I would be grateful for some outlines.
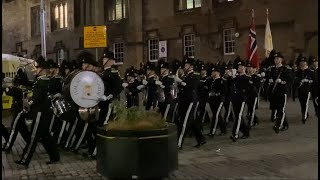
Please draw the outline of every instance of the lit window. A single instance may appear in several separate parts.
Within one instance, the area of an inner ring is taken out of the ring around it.
[[[108,12],[108,17],[109,21],[113,21],[120,20],[126,18],[126,12],[127,0],[111,0],[107,2]]]
[[[194,42],[194,34],[190,34],[188,35],[184,35],[184,55],[187,55],[189,57],[193,56],[194,58],[194,45],[195,47]]]
[[[116,63],[114,64],[123,64],[124,60],[124,43],[114,43],[113,45],[115,60],[116,58]]]
[[[226,55],[232,55],[236,52],[234,52],[235,43],[235,39],[234,35],[235,33],[235,29],[233,28],[229,28],[231,29],[224,29],[223,31],[224,53]]]
[[[51,25],[52,31],[57,30],[55,29],[60,29],[67,28],[68,26],[68,15],[67,17],[68,9],[67,2],[65,1],[57,1],[51,3]]]
[[[178,10],[185,10],[190,9],[197,8],[201,7],[201,0],[177,0],[179,1]]]
[[[157,62],[159,57],[159,40],[157,39],[150,39],[148,42],[149,59],[150,62]]]

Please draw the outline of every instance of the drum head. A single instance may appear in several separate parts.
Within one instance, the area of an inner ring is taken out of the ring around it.
[[[71,81],[69,86],[70,94],[72,101],[81,107],[88,108],[96,106],[100,101],[99,98],[101,98],[104,94],[104,84],[102,80],[99,75],[93,72],[89,71],[80,71],[73,77]]]

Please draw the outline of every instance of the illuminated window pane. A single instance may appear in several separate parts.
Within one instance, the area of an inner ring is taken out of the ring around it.
[[[193,4],[193,0],[187,0],[187,9],[190,9],[194,8]]]
[[[63,9],[63,5],[61,4],[60,3],[59,14],[60,28],[63,28],[64,27],[63,20],[64,20],[63,17],[64,16],[63,11],[64,13]]]
[[[201,7],[201,0],[195,0],[195,8]]]
[[[68,14],[67,7],[67,3],[65,3],[64,8],[64,16],[65,14],[64,19],[64,27],[67,27],[68,19]]]

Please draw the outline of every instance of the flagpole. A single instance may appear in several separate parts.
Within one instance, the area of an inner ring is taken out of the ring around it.
[[[267,7],[266,11],[267,17],[268,19],[269,12]]]
[[[254,9],[252,9],[252,18],[254,18]]]

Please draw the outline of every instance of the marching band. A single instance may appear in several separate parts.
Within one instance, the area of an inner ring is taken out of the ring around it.
[[[13,80],[13,86],[9,86],[2,90],[14,98],[12,107],[13,119],[10,132],[3,147],[3,151],[10,152],[19,132],[22,136],[26,144],[20,159],[15,163],[28,166],[39,141],[41,141],[50,158],[49,164],[59,161],[60,157],[57,146],[76,152],[81,148],[88,148],[88,152],[82,155],[87,157],[96,158],[96,128],[105,125],[114,114],[112,106],[113,101],[120,99],[120,93],[124,91],[127,108],[135,106],[144,106],[145,110],[157,110],[166,121],[177,125],[178,135],[178,148],[182,149],[185,136],[191,134],[196,140],[196,147],[198,148],[206,144],[205,133],[209,138],[216,135],[219,127],[219,136],[224,136],[231,125],[232,134],[230,138],[233,141],[249,138],[251,129],[259,124],[259,115],[256,111],[259,107],[259,98],[264,95],[270,103],[271,121],[275,123],[273,127],[275,134],[289,129],[289,125],[286,116],[286,105],[291,92],[297,89],[298,97],[301,107],[301,118],[303,125],[307,122],[309,115],[308,104],[309,100],[313,101],[317,117],[318,115],[318,62],[316,58],[310,56],[309,61],[304,57],[299,57],[297,62],[299,66],[291,78],[293,70],[284,65],[284,58],[280,52],[273,52],[268,58],[273,62],[258,70],[250,62],[241,60],[238,56],[235,62],[210,64],[202,62],[191,57],[186,57],[181,61],[175,60],[170,63],[162,59],[156,63],[141,64],[139,71],[132,66],[125,71],[124,80],[121,80],[119,73],[114,67],[115,61],[114,54],[106,49],[102,58],[97,63],[90,53],[80,53],[76,61],[70,63],[64,62],[60,67],[51,60],[46,61],[42,58],[37,59],[36,80],[32,86],[21,72]],[[66,95],[72,79],[81,71],[90,71],[99,75],[103,81],[104,87],[103,96],[99,97],[99,111],[95,121],[85,120],[80,112],[82,107],[72,101],[71,95]],[[25,122],[26,119],[32,119],[31,130],[29,131]],[[209,132],[204,132],[203,125],[209,122]],[[247,110],[246,116],[244,112],[245,106]],[[27,94],[32,90],[32,96]],[[143,103],[139,102],[142,97]]]

